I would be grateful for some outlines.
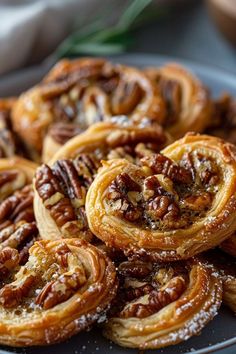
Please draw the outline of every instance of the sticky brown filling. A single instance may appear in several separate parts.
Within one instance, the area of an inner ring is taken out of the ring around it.
[[[5,310],[7,314],[9,309],[12,315],[16,316],[35,311],[47,310],[69,299],[87,280],[87,274],[77,258],[66,244],[62,243],[52,253],[40,255],[34,260],[27,263],[25,267],[19,268],[19,262],[20,258],[17,251],[9,248],[0,251],[0,276],[4,274],[4,281],[1,285],[0,296],[0,304]]]
[[[132,317],[143,318],[153,315],[165,307],[179,298],[187,288],[189,281],[188,272],[188,268],[186,264],[179,262],[162,265],[145,262],[138,260],[140,261],[126,261],[119,264],[117,269],[120,282],[118,293],[111,310],[110,316],[115,317],[128,318]]]
[[[73,223],[76,221],[81,231],[86,231],[88,228],[85,212],[85,198],[89,187],[93,181],[98,169],[101,165],[101,160],[120,158],[125,158],[132,162],[138,161],[141,157],[152,154],[155,151],[159,151],[160,145],[153,143],[140,143],[136,144],[136,141],[144,139],[144,133],[136,139],[132,134],[132,138],[131,144],[119,146],[121,140],[114,136],[111,143],[113,146],[112,150],[109,145],[99,148],[90,153],[81,153],[73,160],[66,159],[57,161],[53,166],[43,165],[36,172],[35,186],[37,191],[45,206],[49,211],[51,216],[59,228],[61,228],[68,223],[72,225],[68,229],[71,233],[73,230]],[[128,136],[125,143],[130,141]]]
[[[145,76],[137,78],[122,68],[118,69],[107,63],[94,70],[91,66],[88,70],[80,69],[74,72],[63,75],[52,81],[49,80],[41,84],[41,91],[43,100],[47,103],[50,110],[56,122],[73,123],[79,124],[80,129],[85,129],[93,123],[105,120],[115,115],[129,115],[132,120],[132,115],[138,107],[140,103],[144,101],[148,93],[143,90],[141,81],[149,79]],[[151,81],[150,86],[147,90],[151,90]],[[151,123],[154,120],[149,119]]]
[[[193,152],[184,154],[180,162],[177,164],[161,154],[154,154],[143,157],[140,162],[145,169],[149,169],[151,175],[141,180],[134,176],[124,172],[117,176],[107,189],[106,200],[109,209],[112,214],[122,218],[137,225],[142,228],[150,228],[154,230],[168,230],[188,227],[199,219],[204,217],[210,209],[219,185],[221,178],[220,170],[211,158],[206,158],[202,154]]]

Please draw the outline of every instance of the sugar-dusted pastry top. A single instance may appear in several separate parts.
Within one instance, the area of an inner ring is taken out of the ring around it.
[[[214,269],[207,266],[195,259],[188,262],[156,263],[137,260],[124,261],[118,265],[118,274],[120,281],[118,292],[110,311],[109,318],[104,327],[104,332],[105,336],[120,345],[127,347],[143,349],[155,349],[178,343],[189,338],[194,335],[198,334],[206,323],[212,319],[216,314],[221,302],[222,290],[221,281]]]
[[[236,150],[234,146],[219,139],[208,136],[190,134],[168,146],[159,154],[153,154],[143,157],[138,165],[123,159],[112,160],[104,162],[88,192],[86,202],[86,212],[90,228],[95,235],[109,245],[123,250],[127,252],[145,254],[154,259],[168,260],[187,258],[217,245],[229,236],[235,228],[236,198]]]
[[[40,241],[35,243],[29,251],[29,259],[25,265],[18,268],[19,256],[16,250],[7,247],[0,252],[0,275],[1,279],[0,300],[0,312],[1,316],[0,327],[0,343],[12,346],[23,346],[51,344],[65,339],[82,330],[87,328],[101,317],[109,307],[111,301],[116,294],[117,284],[115,267],[105,254],[101,251],[84,241],[73,239],[60,241]]]
[[[142,157],[155,151],[159,151],[166,143],[168,138],[163,132],[161,126],[154,130],[149,126],[139,127],[141,126],[133,127],[128,123],[124,124],[105,123],[104,122],[94,125],[82,134],[72,139],[60,149],[49,163],[40,166],[36,173],[34,182],[35,190],[35,212],[39,227],[40,232],[42,236],[46,235],[51,238],[56,237],[80,237],[92,240],[92,236],[87,223],[87,219],[85,211],[85,201],[88,190],[98,170],[101,166],[101,160],[108,160],[122,157],[134,162],[139,160]]]

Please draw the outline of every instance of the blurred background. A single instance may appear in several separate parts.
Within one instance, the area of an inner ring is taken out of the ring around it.
[[[64,56],[68,57],[87,55],[95,55],[99,56],[114,55],[126,52],[140,52],[161,54],[176,58],[189,59],[204,64],[221,68],[236,74],[236,0],[141,0],[16,0],[0,0],[0,73],[2,77],[17,70],[41,63],[45,59],[52,63]]]

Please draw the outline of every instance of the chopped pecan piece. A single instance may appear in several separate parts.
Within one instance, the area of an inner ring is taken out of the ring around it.
[[[158,196],[153,199],[147,203],[146,210],[146,215],[152,219],[154,221],[159,219],[168,220],[176,220],[179,216],[180,215],[178,206],[167,196],[163,195],[164,196]]]
[[[5,247],[7,248],[3,248],[0,252],[0,278],[2,278],[8,274],[8,273],[18,265],[19,261],[19,255],[17,250],[9,247]]]
[[[21,275],[18,274],[18,279],[12,283],[10,284],[5,285],[0,291],[0,302],[4,307],[9,308],[17,306],[19,303],[23,301],[23,298],[27,296],[31,290],[31,289],[37,278],[35,275],[31,274],[27,274],[27,269],[22,268]],[[25,275],[23,271],[26,271]]]
[[[108,198],[111,202],[111,207],[114,213],[122,216],[129,221],[133,221],[138,220],[141,216],[141,211],[138,206],[133,204],[130,200],[128,196],[128,192],[140,192],[141,190],[139,184],[134,181],[127,173],[119,174],[111,184],[108,190],[108,195],[107,193]]]
[[[56,249],[55,256],[57,261],[64,267],[68,267],[68,256],[71,252],[70,248],[64,243],[63,243]]]
[[[76,217],[74,209],[68,197],[64,196],[64,192],[59,182],[58,178],[54,175],[52,170],[46,165],[42,165],[36,172],[36,180],[35,185],[40,197],[43,201],[46,208],[49,210],[52,217],[55,221],[58,226],[61,227],[68,222],[76,220]]]
[[[198,195],[193,195],[185,197],[181,202],[181,206],[182,206],[191,210],[196,211],[202,211],[209,207],[210,204],[211,206],[212,199],[212,195],[208,192],[202,192],[202,194]]]
[[[143,191],[143,196],[145,201],[146,201],[155,197],[156,196],[160,196],[167,195],[167,193],[160,183],[158,178],[155,176],[149,176],[144,180]]]
[[[127,318],[131,317],[144,318],[149,316],[157,312],[169,304],[177,300],[181,296],[184,291],[186,287],[186,282],[183,277],[179,276],[170,280],[165,288],[160,290],[155,289],[150,292],[147,299],[147,303],[132,303],[123,309],[119,315],[123,318]]]
[[[57,280],[49,283],[43,288],[39,294],[36,299],[36,303],[43,307],[44,309],[48,309],[66,300],[74,293],[85,283],[86,279],[85,277],[81,277],[81,274],[75,272],[71,274],[64,274],[60,276]]]
[[[175,182],[185,183],[188,184],[192,182],[192,176],[190,171],[176,164],[170,159],[163,155],[159,154],[153,154],[153,155],[142,158],[141,161],[142,165],[145,166],[149,167],[155,174],[162,174],[170,179]]]
[[[181,164],[191,172],[193,180],[198,184],[202,184],[204,186],[208,186],[212,185],[214,186],[219,180],[219,173],[218,168],[214,162],[211,159],[204,156],[199,153],[195,154],[186,153],[183,157],[181,163]]]

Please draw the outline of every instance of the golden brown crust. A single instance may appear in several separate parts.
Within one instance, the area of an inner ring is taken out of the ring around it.
[[[235,147],[219,139],[208,136],[190,134],[162,150],[162,155],[158,154],[143,158],[144,167],[139,167],[123,159],[112,160],[104,162],[88,192],[86,200],[86,210],[89,226],[93,233],[111,247],[119,248],[126,251],[128,255],[138,253],[141,257],[145,255],[153,259],[166,260],[186,259],[196,254],[220,244],[224,240],[232,233],[236,225],[236,154]]]
[[[165,109],[165,104],[159,93],[158,88],[144,73],[137,69],[119,65],[114,65],[102,59],[82,59],[73,61],[65,60],[57,64],[47,76],[42,83],[21,95],[17,102],[13,111],[13,124],[16,131],[27,144],[39,153],[41,152],[44,137],[50,125],[55,122],[75,123],[79,124],[81,128],[85,128],[99,121],[110,120],[113,115],[127,115],[134,124],[139,123],[143,116],[152,123],[161,122]]]
[[[13,276],[13,280],[8,281],[0,290],[0,310],[1,314],[0,333],[0,343],[12,346],[26,346],[52,344],[66,339],[82,330],[87,328],[103,316],[116,292],[117,284],[115,268],[105,254],[87,243],[73,239],[61,241],[44,241],[36,242],[30,250],[30,256],[28,262]],[[10,267],[5,254],[2,259],[6,266]]]
[[[222,290],[222,285],[217,275],[213,273],[212,269],[197,261],[186,265],[185,263],[159,264],[145,265],[145,263],[140,261],[139,264],[130,262],[126,262],[125,266],[117,268],[123,273],[122,288],[117,296],[117,303],[122,305],[120,309],[111,315],[111,317],[105,325],[104,332],[105,336],[121,346],[142,349],[156,349],[179,343],[199,333],[204,326],[216,315],[221,302]],[[135,269],[141,268],[141,262],[144,276],[140,276],[140,271],[135,273]],[[152,271],[151,275],[144,272],[151,267]],[[129,268],[126,263],[130,263]],[[111,307],[116,310],[115,306]]]
[[[170,63],[158,68],[149,68],[145,70],[147,74],[157,85],[167,105],[166,115],[163,124],[170,134],[177,139],[181,137],[186,133],[190,131],[203,132],[209,123],[212,112],[212,105],[208,91],[197,78],[183,67],[174,63]]]
[[[58,237],[87,237],[91,238],[91,233],[88,229],[84,208],[86,193],[98,169],[101,165],[101,159],[119,158],[121,156],[133,161],[140,156],[159,150],[169,138],[165,136],[160,126],[152,127],[134,127],[128,124],[124,125],[119,125],[106,122],[95,124],[85,132],[72,139],[59,150],[51,160],[48,165],[41,166],[36,173],[35,183],[35,190],[36,190],[34,202],[35,208],[35,213],[40,232],[43,238],[47,235],[51,239]],[[54,185],[52,188],[52,180]],[[50,185],[50,193],[48,193]]]

